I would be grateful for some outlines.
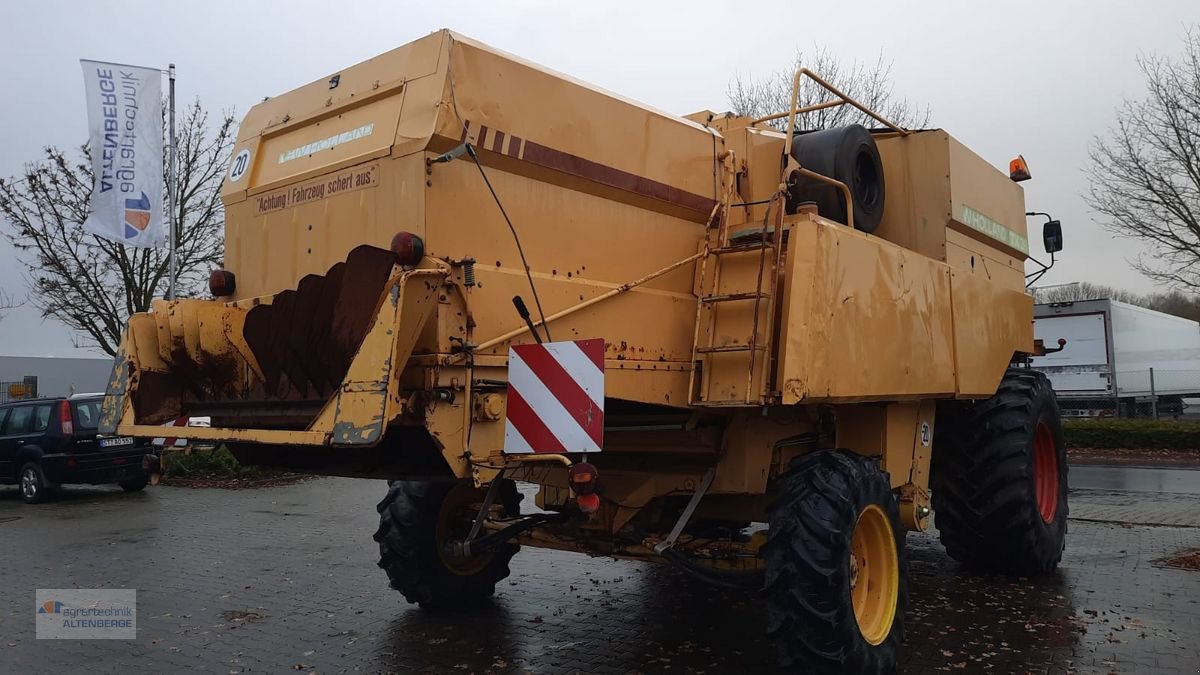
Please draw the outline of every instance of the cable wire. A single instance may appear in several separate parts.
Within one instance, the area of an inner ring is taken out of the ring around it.
[[[743,590],[758,590],[763,587],[765,578],[764,573],[760,571],[735,572],[711,568],[672,548],[668,548],[661,553],[664,558],[678,568],[704,583],[718,587]]]
[[[480,162],[472,144],[466,143],[467,153],[474,162],[507,224],[512,234],[539,314],[541,325],[546,337],[547,343],[552,341],[546,320],[531,272],[528,264],[517,232],[503,205]]]
[[[549,330],[536,288],[517,233],[515,228],[484,170],[471,143],[475,139],[475,135],[470,132],[467,120],[459,113],[456,96],[453,67],[454,44],[452,36],[450,46],[447,68],[449,83],[451,104],[454,114],[462,125],[466,148],[467,152],[476,165],[502,214],[514,238],[535,302],[546,338],[547,343],[551,341]]]

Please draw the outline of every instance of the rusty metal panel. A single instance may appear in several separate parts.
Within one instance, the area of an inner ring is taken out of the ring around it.
[[[276,295],[271,304],[262,304],[250,310],[245,319],[244,335],[248,347],[261,369],[267,393],[283,398],[292,390],[302,397],[328,395],[344,376],[375,315],[380,295],[393,269],[395,258],[391,251],[363,245],[353,250],[346,262],[337,264],[323,277],[309,276],[303,279],[296,290],[286,290]]]
[[[129,382],[131,373],[135,372],[135,364],[131,363],[130,354],[135,348],[132,343],[133,339],[128,331],[122,341],[114,360],[113,367],[107,384],[97,428],[99,433],[111,434],[116,432],[117,426],[129,403]]]
[[[263,382],[264,378],[261,367],[245,339],[245,322],[248,311],[244,308],[226,305],[222,308],[221,319],[221,326],[224,336],[228,343],[250,370],[250,375]]]
[[[449,274],[447,269],[438,268],[405,271],[391,279],[369,318],[370,324],[352,355],[352,360],[335,396],[310,426],[311,431],[330,431],[333,445],[373,445],[381,441],[387,424],[402,410],[399,400],[399,379],[424,325],[437,305],[436,299],[440,282]]]
[[[958,396],[964,398],[981,398],[993,395],[1015,352],[1033,353],[1033,298],[1025,292],[1004,288],[981,276],[954,269],[951,278],[954,318],[954,338]]]
[[[170,310],[170,304],[167,300],[156,299],[151,302],[151,310],[150,314],[154,319],[156,327],[156,338],[159,355],[163,362],[169,363],[173,360],[172,351],[172,336],[174,332],[171,325],[172,317]],[[181,326],[178,333],[182,333]]]
[[[167,363],[163,360],[158,350],[159,336],[157,325],[152,315],[148,313],[140,313],[130,316],[127,329],[128,339],[132,340],[130,347],[131,352],[136,355],[140,368],[161,373],[169,372]]]
[[[238,429],[211,427],[180,427],[171,431],[174,437],[195,440],[234,442],[240,441],[286,445],[323,445],[329,436],[323,432],[256,429]],[[118,428],[118,434],[148,437],[163,433],[163,428],[159,426],[138,424],[120,424]]]
[[[821,401],[888,400],[952,394],[955,389],[949,266],[895,245],[819,218],[798,215],[789,232],[787,279],[780,332],[778,379],[784,404]]]

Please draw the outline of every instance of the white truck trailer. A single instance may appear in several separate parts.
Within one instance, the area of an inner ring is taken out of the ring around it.
[[[1159,416],[1179,416],[1185,408],[1185,399],[1200,397],[1200,323],[1114,300],[1098,299],[1035,305],[1035,336],[1052,348],[1060,338],[1067,341],[1063,350],[1034,358],[1032,367],[1048,375],[1057,394],[1063,415],[1084,416],[1111,415],[1129,416],[1151,414],[1156,406]]]

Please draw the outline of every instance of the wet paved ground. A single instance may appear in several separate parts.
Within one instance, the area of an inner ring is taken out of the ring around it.
[[[133,496],[109,489],[74,489],[61,501],[35,507],[21,505],[13,489],[0,489],[0,672],[208,670],[221,673],[253,671],[384,672],[769,672],[771,651],[763,639],[764,612],[760,601],[703,587],[665,567],[525,548],[514,561],[514,576],[502,585],[492,608],[469,614],[430,615],[405,605],[375,566],[373,505],[382,493],[380,482],[326,479],[291,486],[240,492],[157,487]],[[1063,566],[1053,579],[1027,580],[971,576],[948,559],[933,536],[910,534],[912,602],[907,617],[904,672],[1089,673],[1193,673],[1200,669],[1200,572],[1159,567],[1155,561],[1188,547],[1200,547],[1200,528],[1072,520]],[[138,588],[139,638],[135,641],[36,641],[33,636],[33,591],[41,586]],[[1134,495],[1145,523],[1165,519],[1155,506],[1171,511],[1182,496]],[[1098,505],[1129,493],[1083,490],[1072,495],[1072,515]]]
[[[1070,484],[1073,489],[1087,489],[1139,493],[1163,493],[1200,495],[1200,469],[1156,468],[1117,466],[1071,466],[1068,475]]]

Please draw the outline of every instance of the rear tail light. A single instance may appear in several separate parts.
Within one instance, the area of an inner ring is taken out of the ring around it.
[[[59,410],[62,434],[70,437],[73,433],[73,421],[71,409],[69,401],[61,401]]]
[[[390,249],[396,257],[398,263],[403,266],[413,266],[418,264],[424,256],[425,250],[423,240],[418,236],[412,233],[403,231],[398,233],[393,237]]]
[[[236,287],[236,281],[233,273],[222,269],[212,270],[209,279],[209,290],[214,297],[220,297],[233,295]]]
[[[598,512],[600,505],[599,497],[596,491],[598,476],[598,469],[590,463],[583,461],[572,465],[568,471],[568,481],[571,488],[576,494],[576,502],[581,511],[586,514],[592,514]]]

